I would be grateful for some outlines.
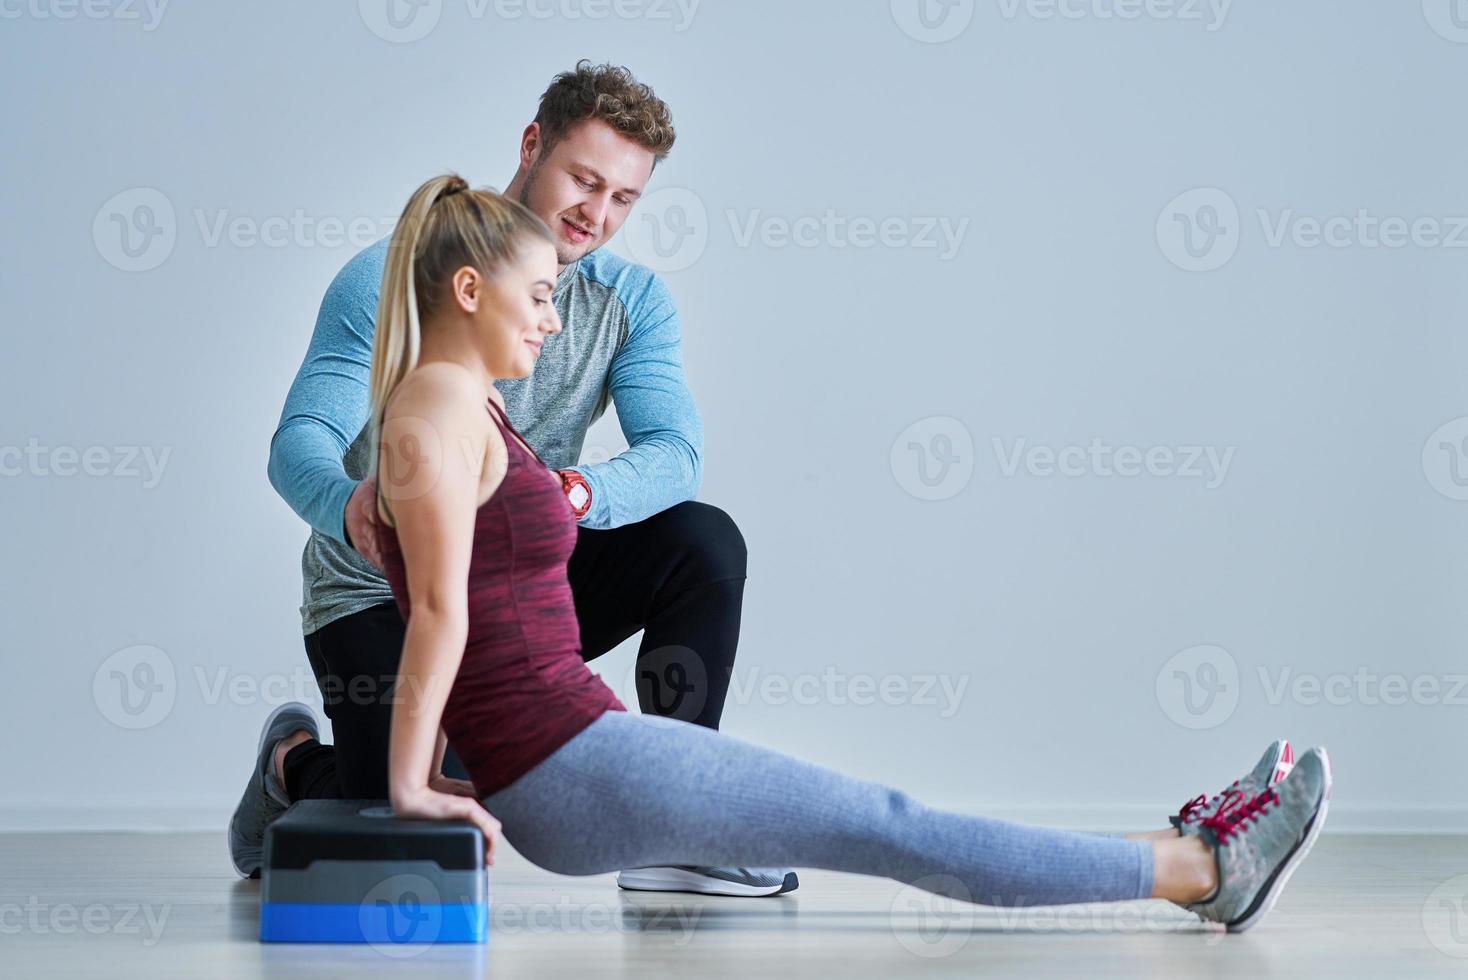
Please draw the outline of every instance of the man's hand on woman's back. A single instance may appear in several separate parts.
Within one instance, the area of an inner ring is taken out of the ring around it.
[[[376,496],[376,476],[370,476],[357,484],[347,503],[344,516],[345,529],[352,547],[367,561],[378,569],[383,568],[383,560],[378,546],[377,535],[378,518]]]

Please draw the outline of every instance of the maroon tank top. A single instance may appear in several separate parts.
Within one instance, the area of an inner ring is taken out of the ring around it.
[[[468,635],[463,657],[444,709],[442,726],[481,795],[493,794],[529,771],[608,710],[625,710],[611,690],[587,668],[580,655],[579,628],[566,566],[577,540],[577,524],[557,477],[524,441],[492,398],[488,403],[505,439],[509,468],[495,494],[477,510],[468,580]],[[379,522],[379,539],[389,584],[405,621],[411,616],[404,561],[395,529]]]

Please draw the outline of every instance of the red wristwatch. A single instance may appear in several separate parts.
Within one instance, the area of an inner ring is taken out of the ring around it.
[[[561,479],[564,491],[575,515],[578,519],[585,516],[591,505],[591,488],[583,476],[578,471],[566,469],[556,471]]]

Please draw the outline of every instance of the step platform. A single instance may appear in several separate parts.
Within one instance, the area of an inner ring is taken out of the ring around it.
[[[386,801],[307,800],[296,803],[266,829],[262,867],[260,937],[263,942],[368,943],[373,944],[484,943],[489,922],[483,833],[468,821],[436,821],[396,818]]]

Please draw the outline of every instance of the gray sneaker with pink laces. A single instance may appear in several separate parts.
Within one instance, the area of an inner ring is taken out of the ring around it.
[[[1331,768],[1326,751],[1321,747],[1305,753],[1281,782],[1251,795],[1239,789],[1228,789],[1215,811],[1197,822],[1195,833],[1212,846],[1220,883],[1210,897],[1186,907],[1206,920],[1223,923],[1229,932],[1241,932],[1258,923],[1272,908],[1284,886],[1315,843],[1325,821],[1332,788]]]

